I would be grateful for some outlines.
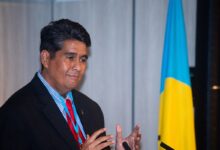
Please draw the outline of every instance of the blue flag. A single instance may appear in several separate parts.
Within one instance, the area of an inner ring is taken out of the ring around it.
[[[169,0],[167,19],[166,30],[165,35],[163,56],[161,78],[160,101],[159,126],[159,130],[158,149],[161,150],[167,149],[165,150],[196,150],[195,134],[194,123],[194,113],[193,106],[191,85],[190,81],[188,60],[186,36],[184,24],[184,17],[182,8],[182,4],[181,0]]]

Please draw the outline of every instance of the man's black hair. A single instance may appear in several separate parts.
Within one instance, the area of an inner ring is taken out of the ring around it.
[[[77,40],[82,42],[85,43],[86,46],[89,47],[91,46],[91,40],[89,34],[83,26],[76,22],[74,22],[68,19],[60,19],[62,20],[53,21],[51,22],[41,30],[40,53],[43,50],[47,50],[50,54],[50,55],[52,59],[55,55],[55,53],[61,49],[65,40]]]

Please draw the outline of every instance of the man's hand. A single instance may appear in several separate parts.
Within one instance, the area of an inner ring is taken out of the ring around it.
[[[131,150],[139,150],[140,148],[140,139],[141,141],[140,127],[137,125],[136,125],[131,134],[127,137],[123,139],[122,134],[122,129],[120,125],[117,125],[116,128],[116,150],[125,150],[123,146],[123,142],[127,142],[127,143],[129,146]]]
[[[100,129],[93,133],[91,136],[87,135],[87,137],[86,141],[82,144],[80,149],[83,150],[100,150],[108,146],[111,146],[114,142],[112,138],[114,137],[111,135],[102,136],[98,137],[100,135],[106,131],[106,128],[101,128],[103,129]]]

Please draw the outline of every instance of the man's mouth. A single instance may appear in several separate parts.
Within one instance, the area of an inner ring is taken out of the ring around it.
[[[69,73],[68,77],[69,77],[73,80],[78,80],[79,79],[79,75],[77,74],[72,74],[70,75]]]

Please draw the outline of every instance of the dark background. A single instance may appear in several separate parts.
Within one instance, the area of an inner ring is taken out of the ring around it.
[[[196,135],[197,145],[197,150],[218,150],[219,148],[218,143],[220,143],[218,136],[220,133],[220,119],[219,115],[220,99],[220,64],[219,60],[220,56],[220,10],[220,0],[197,0],[197,19],[196,52],[196,63],[195,67],[190,69],[191,71],[192,85],[194,98],[195,114]]]

